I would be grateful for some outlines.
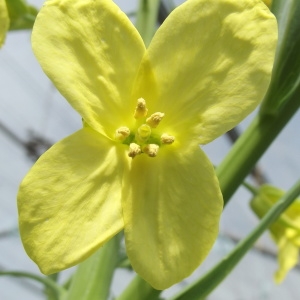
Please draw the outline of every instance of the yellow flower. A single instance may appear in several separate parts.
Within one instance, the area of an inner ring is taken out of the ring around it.
[[[219,220],[223,205],[222,197],[213,167],[199,146],[213,140],[234,126],[253,110],[262,98],[269,84],[277,35],[277,25],[274,17],[260,0],[220,0],[216,1],[190,0],[174,10],[157,32],[148,49],[126,15],[110,0],[48,0],[38,15],[32,34],[33,49],[43,69],[61,93],[82,116],[85,127],[56,144],[39,159],[22,182],[18,197],[19,221],[22,240],[28,254],[46,275],[80,263],[124,227],[127,254],[135,271],[157,289],[164,289],[188,276],[206,257],[218,234]]]
[[[2,46],[5,40],[6,34],[7,30],[8,32],[9,24],[9,20],[8,13],[5,0],[0,0],[0,47]]]
[[[278,246],[279,253],[278,258],[279,269],[277,271],[274,275],[274,279],[276,283],[282,282],[286,276],[289,270],[297,264],[299,256],[300,240],[300,199],[297,199],[279,218],[279,219],[270,226],[270,233],[275,242]],[[270,185],[265,185],[260,188],[258,195],[251,201],[251,206],[254,212],[261,218],[265,215],[270,208],[284,195],[284,192]]]

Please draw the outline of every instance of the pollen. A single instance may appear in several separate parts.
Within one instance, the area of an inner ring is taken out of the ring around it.
[[[153,114],[148,118],[147,117],[146,122],[150,127],[155,128],[159,125],[160,122],[163,118],[165,114],[160,112],[157,112]]]
[[[134,118],[137,119],[142,118],[147,116],[148,110],[146,106],[146,102],[143,98],[139,98],[137,102],[137,106],[136,106],[134,114]]]
[[[120,141],[124,141],[130,134],[130,129],[127,127],[121,127],[117,129],[115,133],[115,139]]]
[[[164,134],[161,135],[161,140],[162,144],[171,144],[175,141],[175,137],[164,133]]]
[[[129,146],[129,150],[128,155],[129,157],[133,158],[138,155],[142,153],[140,145],[139,145],[135,143],[131,143]]]
[[[150,157],[156,157],[159,149],[159,146],[156,144],[149,144],[143,147],[143,152],[145,153]]]

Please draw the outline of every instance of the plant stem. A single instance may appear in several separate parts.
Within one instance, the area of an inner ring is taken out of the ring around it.
[[[224,199],[224,204],[226,205],[234,193],[241,184],[257,162],[296,112],[300,105],[300,87],[298,90],[291,98],[293,98],[275,115],[262,115],[258,114],[254,119],[250,125],[233,146],[225,158],[217,168],[216,171],[220,184]]]
[[[118,234],[90,257],[79,265],[78,268],[72,278],[70,288],[64,300],[107,300],[110,292],[110,285],[115,268],[119,260],[119,254],[120,234]]]
[[[156,30],[157,24],[157,19],[160,0],[140,0],[137,15],[136,27],[144,41],[145,45],[147,46],[149,45]]]
[[[155,300],[159,299],[159,295],[161,292],[160,290],[156,290],[152,287],[138,275],[135,276],[135,277],[127,287],[125,290],[116,300],[131,300],[135,299],[144,300]]]
[[[258,192],[256,188],[250,184],[245,181],[241,184],[246,188],[247,188],[248,191],[252,193],[253,196],[255,196]]]

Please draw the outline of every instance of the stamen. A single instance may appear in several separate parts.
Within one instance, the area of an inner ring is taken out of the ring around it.
[[[148,125],[144,124],[140,126],[137,131],[137,135],[136,137],[140,142],[145,143],[147,141],[151,134],[151,129]]]
[[[158,112],[155,113],[150,116],[150,117],[146,119],[146,123],[153,128],[156,128],[157,127],[164,116],[164,113]]]
[[[134,114],[134,118],[136,119],[144,117],[146,117],[148,110],[146,107],[146,102],[143,98],[139,98],[137,102],[137,106],[136,106]]]
[[[120,141],[124,141],[130,134],[130,132],[129,128],[125,127],[121,127],[117,129],[115,133],[115,139]]]
[[[132,158],[133,158],[141,153],[141,148],[138,144],[134,143],[132,143],[129,145],[129,149],[128,156]]]
[[[147,154],[148,154],[149,157],[156,157],[159,149],[159,146],[155,144],[149,144],[144,147],[143,148],[143,152]]]
[[[164,134],[161,135],[161,142],[164,144],[171,144],[175,141],[175,137],[164,133]]]

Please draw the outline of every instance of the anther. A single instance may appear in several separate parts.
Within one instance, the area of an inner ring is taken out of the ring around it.
[[[146,119],[146,123],[153,128],[156,128],[157,127],[164,116],[164,113],[158,112],[155,113],[150,116],[150,117]]]
[[[129,149],[128,156],[132,158],[133,158],[141,153],[141,148],[138,144],[134,143],[132,143],[129,145]]]
[[[129,128],[125,127],[121,127],[117,129],[115,133],[115,139],[120,141],[124,141],[130,134],[130,132]]]
[[[162,144],[171,144],[175,141],[175,137],[164,133],[164,134],[161,135],[161,140]]]
[[[137,102],[137,106],[136,106],[134,114],[134,118],[136,119],[144,117],[146,117],[148,110],[146,107],[146,102],[143,98],[139,98]]]
[[[159,149],[159,146],[155,144],[149,144],[144,147],[143,148],[143,152],[147,154],[148,154],[149,157],[156,157]]]

